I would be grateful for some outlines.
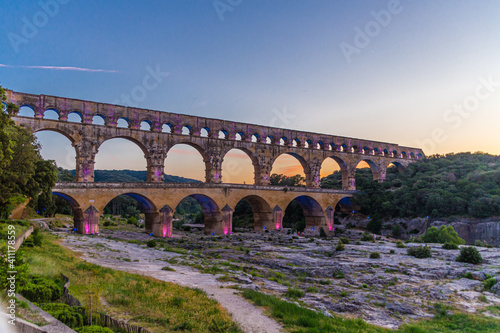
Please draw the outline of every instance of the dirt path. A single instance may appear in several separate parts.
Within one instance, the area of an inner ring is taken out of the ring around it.
[[[141,247],[135,244],[130,244],[97,237],[85,237],[63,234],[64,238],[62,245],[74,251],[83,252],[82,259],[101,266],[133,273],[150,276],[163,281],[172,282],[183,286],[202,289],[211,297],[219,302],[232,316],[244,332],[253,333],[267,333],[282,332],[282,328],[277,322],[266,316],[257,308],[238,295],[233,289],[221,288],[222,283],[216,281],[216,276],[209,274],[203,274],[189,267],[169,265],[162,260],[177,256],[179,254]],[[160,270],[165,266],[169,266],[175,269],[174,272]],[[123,257],[132,261],[123,261]]]

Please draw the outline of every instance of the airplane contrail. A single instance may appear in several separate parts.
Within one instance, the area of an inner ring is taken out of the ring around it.
[[[79,67],[75,67],[53,66],[34,66],[16,65],[12,65],[0,64],[0,67],[17,68],[38,69],[60,70],[67,71],[73,71],[94,72],[98,72],[113,73],[117,73],[119,72],[115,70],[95,69],[85,68]]]

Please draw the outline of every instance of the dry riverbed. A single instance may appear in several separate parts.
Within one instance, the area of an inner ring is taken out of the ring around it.
[[[360,233],[350,232],[351,241],[343,251],[334,251],[338,238],[331,239],[303,238],[285,232],[255,233],[239,233],[229,236],[207,236],[200,233],[176,231],[174,238],[158,241],[156,248],[148,248],[143,242],[154,238],[142,233],[112,230],[103,230],[99,236],[82,236],[60,233],[64,237],[63,245],[75,251],[83,253],[83,259],[102,266],[150,276],[185,286],[203,289],[231,313],[235,321],[247,332],[279,332],[281,327],[237,294],[237,289],[250,288],[284,297],[289,288],[298,288],[304,292],[304,296],[290,300],[327,314],[335,313],[350,317],[360,317],[373,324],[394,329],[406,321],[433,316],[435,303],[452,306],[455,310],[473,312],[480,311],[487,306],[500,303],[500,296],[484,289],[483,280],[489,276],[496,277],[500,282],[500,250],[496,248],[478,248],[485,260],[480,266],[455,262],[459,250],[444,250],[437,244],[432,246],[433,258],[417,259],[406,254],[407,248],[399,248],[386,238],[375,243],[359,241]],[[380,252],[381,258],[369,259],[370,252]],[[405,244],[409,246],[420,246],[420,244]],[[129,243],[138,240],[139,244]]]

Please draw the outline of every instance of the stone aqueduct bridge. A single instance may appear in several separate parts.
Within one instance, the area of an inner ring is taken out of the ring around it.
[[[370,166],[375,180],[384,181],[388,166],[392,163],[402,170],[410,163],[424,158],[423,150],[394,144],[234,122],[208,118],[134,108],[52,96],[27,94],[6,90],[7,100],[21,107],[26,106],[33,110],[34,117],[13,116],[14,122],[33,132],[49,130],[61,133],[70,140],[76,151],[76,178],[74,183],[57,183],[53,192],[67,199],[73,207],[76,229],[81,233],[94,233],[98,231],[98,217],[108,202],[119,195],[125,194],[134,197],[139,203],[146,217],[146,231],[160,237],[171,236],[173,210],[184,197],[191,196],[199,202],[205,216],[205,232],[219,234],[231,232],[232,212],[237,203],[245,198],[253,208],[256,231],[265,228],[280,228],[284,210],[291,201],[296,199],[304,210],[307,228],[332,230],[334,209],[342,197],[351,196],[355,188],[355,171],[359,162],[364,161]],[[147,161],[147,183],[94,183],[94,161],[99,148],[104,142],[114,138],[125,138],[141,147]],[[168,152],[175,144],[187,144],[198,150],[205,164],[205,183],[185,184],[167,184],[163,182],[165,160]],[[306,187],[290,189],[269,185],[270,175],[274,161],[282,154],[292,155],[302,164],[306,178]],[[222,162],[227,152],[234,148],[241,150],[249,156],[254,168],[254,185],[222,184]],[[343,190],[320,189],[320,171],[322,163],[326,158],[332,158],[337,162],[342,173]],[[46,110],[54,110],[59,114],[58,120],[43,119]],[[67,122],[70,113],[77,113],[81,118],[81,123]],[[128,128],[116,127],[119,119],[127,120]],[[93,124],[96,117],[104,119],[104,125]],[[141,126],[145,121],[149,126],[149,130],[142,130]]]

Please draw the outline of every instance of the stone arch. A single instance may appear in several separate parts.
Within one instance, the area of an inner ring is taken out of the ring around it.
[[[211,175],[212,167],[210,162],[210,158],[208,154],[205,150],[204,148],[199,145],[192,142],[180,140],[170,147],[167,149],[166,154],[165,161],[168,157],[168,154],[171,150],[173,148],[177,145],[187,145],[197,150],[198,152],[201,156],[205,165],[205,182],[209,183],[211,179]]]
[[[224,233],[222,225],[222,216],[221,211],[217,203],[213,199],[206,195],[202,194],[192,194],[187,196],[194,198],[198,203],[201,206],[204,217],[205,231],[206,234],[220,234]],[[180,200],[176,203],[176,207],[185,197]]]
[[[43,119],[52,120],[60,120],[61,115],[60,111],[56,109],[51,107],[44,110],[43,115]],[[52,116],[52,114],[54,114],[57,116]]]
[[[236,202],[235,206],[243,200],[245,200],[251,206],[254,220],[254,231],[262,231],[264,228],[272,230],[273,218],[273,212],[271,207],[269,203],[264,199],[260,196],[256,195],[247,195],[247,196],[239,198]]]
[[[79,231],[77,230],[82,227],[83,221],[84,219],[83,212],[82,208],[80,204],[76,199],[71,196],[67,194],[57,190],[52,190],[52,194],[60,197],[64,199],[69,203],[72,208],[73,212],[74,228],[75,231]]]
[[[340,172],[341,172],[342,178],[342,185],[341,189],[347,190],[348,188],[348,176],[349,178],[348,170],[349,172],[348,167],[345,161],[341,158],[337,156],[334,155],[328,156],[322,161],[321,165],[320,174],[322,178],[325,175],[321,175],[321,170],[324,170],[325,165],[329,160],[333,160],[338,167]]]
[[[290,205],[292,201],[296,201],[302,209],[305,220],[305,230],[308,231],[319,232],[319,228],[323,227],[326,232],[328,229],[325,217],[325,214],[321,206],[318,201],[310,196],[306,195],[297,195],[287,204],[284,211],[286,216],[286,209]]]
[[[130,120],[128,118],[124,117],[121,117],[117,119],[116,123],[116,127],[119,128],[130,128],[131,124]]]
[[[145,119],[140,122],[140,130],[147,131],[152,131],[153,127],[153,122],[149,120]]]
[[[386,171],[384,170],[380,170],[379,166],[372,160],[368,158],[363,158],[359,160],[354,167],[357,168],[358,165],[362,162],[364,162],[368,164],[372,172],[373,178],[373,180],[380,180],[385,177],[381,177],[381,171]]]
[[[58,160],[58,166],[71,169],[72,168],[78,169],[77,160],[81,153],[78,147],[77,140],[70,134],[63,129],[55,127],[49,126],[45,126],[38,128],[34,129],[33,134],[44,132],[51,132],[56,133],[61,135],[69,141],[69,144],[61,138],[58,142],[57,151],[57,155],[48,158],[51,159]],[[52,137],[46,137],[43,135],[37,136],[37,140],[40,140],[44,143],[50,140],[49,142],[54,141],[54,136],[49,134]],[[54,145],[47,145],[50,147],[44,150],[45,145],[43,145],[41,152],[45,152],[49,151],[55,147]],[[64,159],[61,163],[62,153],[66,152]],[[46,158],[49,156],[44,156]]]
[[[173,127],[171,123],[163,123],[162,125],[161,132],[164,133],[170,133],[171,135],[172,131],[172,127]]]
[[[306,186],[311,186],[312,182],[312,178],[311,171],[310,167],[305,158],[299,154],[294,152],[289,151],[281,154],[277,156],[273,159],[271,169],[271,173],[276,161],[280,156],[285,155],[289,155],[295,158],[299,163],[302,167],[305,176],[306,182]]]
[[[261,172],[261,166],[258,159],[255,155],[251,150],[244,148],[238,147],[236,148],[232,147],[227,149],[226,149],[223,154],[220,154],[223,156],[221,165],[221,167],[224,162],[225,156],[232,150],[236,150],[241,151],[246,154],[249,158],[252,164],[254,173],[254,185],[258,185],[260,184]],[[224,168],[221,169],[222,180],[224,180]]]
[[[115,139],[125,139],[135,144],[143,151],[146,158],[146,159],[149,158],[149,153],[147,148],[145,144],[139,140],[133,137],[125,135],[118,135],[116,136],[108,137],[102,140],[100,140],[96,146],[97,150],[106,142]]]
[[[386,169],[386,170],[391,167],[391,164],[395,166],[399,172],[399,173],[403,173],[406,168],[404,165],[399,162],[395,161],[390,162],[387,166]]]
[[[77,123],[83,123],[83,116],[81,112],[80,111],[72,110],[74,111],[70,111],[67,116],[68,116],[67,122]],[[79,121],[72,120],[71,118],[73,118],[72,115],[77,115],[79,117]]]
[[[44,131],[50,131],[55,132],[61,134],[71,141],[72,145],[74,146],[74,145],[77,140],[70,134],[62,129],[55,126],[53,127],[48,124],[47,125],[43,124],[46,126],[42,126],[38,128],[34,129],[33,133],[36,133]],[[78,150],[76,146],[75,149],[77,149]]]
[[[36,111],[35,107],[29,104],[22,104],[19,106],[19,110],[16,116],[27,117],[31,118],[35,118],[36,113],[35,109]],[[29,115],[24,115],[22,114],[26,114],[29,113]]]
[[[94,125],[104,125],[106,124],[106,117],[104,115],[100,114],[94,114],[92,117],[92,122],[90,122]],[[102,121],[102,124],[101,123]]]

